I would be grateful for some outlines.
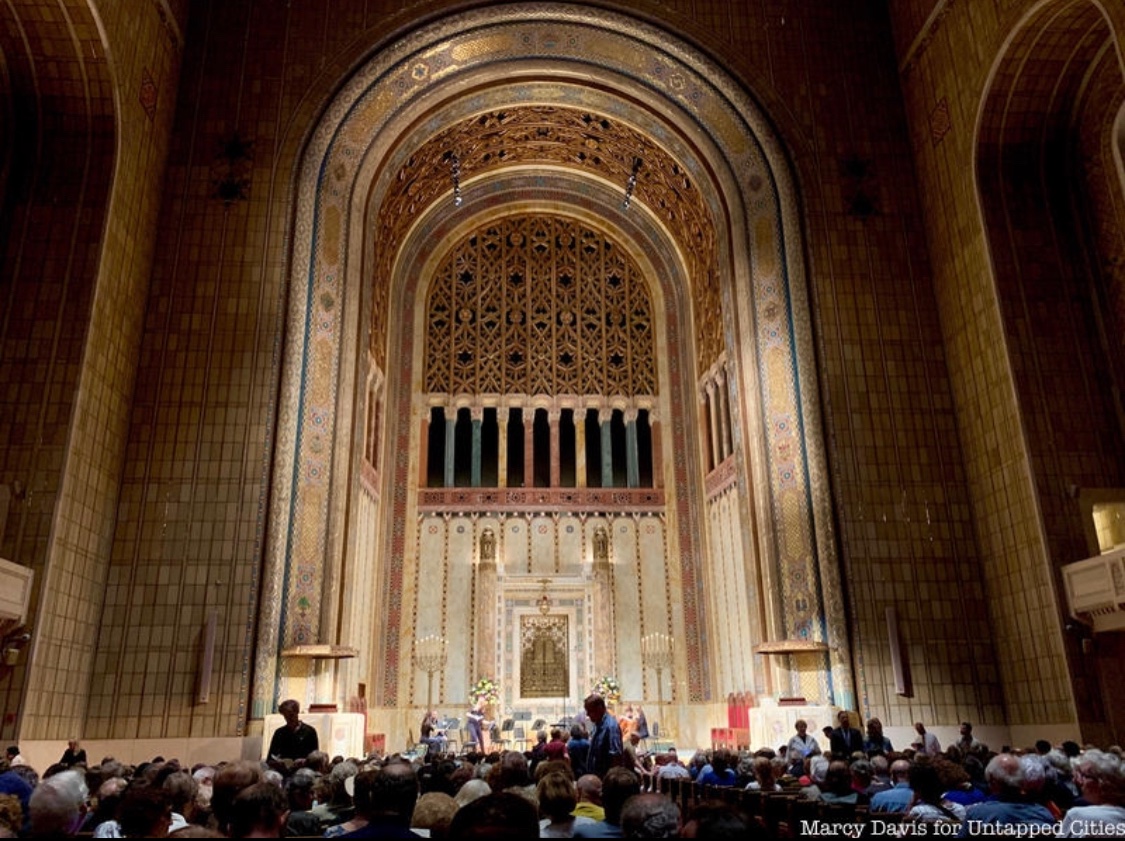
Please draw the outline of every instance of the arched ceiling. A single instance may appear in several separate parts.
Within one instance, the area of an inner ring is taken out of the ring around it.
[[[507,169],[543,165],[545,181],[601,181],[619,186],[623,198],[636,161],[640,161],[631,202],[643,205],[661,222],[681,254],[692,285],[690,294],[696,316],[695,336],[700,366],[710,365],[723,349],[717,320],[705,316],[719,312],[716,228],[710,208],[686,165],[653,138],[622,120],[589,110],[556,104],[514,104],[455,120],[424,139],[401,163],[375,215],[374,236],[381,245],[373,269],[375,278],[390,278],[397,251],[414,222],[436,203],[446,202],[448,214],[456,211],[451,199],[452,183],[450,152],[459,159],[461,182],[492,178]],[[386,307],[374,308],[372,336],[384,336]]]

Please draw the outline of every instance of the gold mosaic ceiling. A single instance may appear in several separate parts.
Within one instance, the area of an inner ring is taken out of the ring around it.
[[[408,229],[433,202],[448,196],[451,189],[450,151],[459,157],[462,182],[515,165],[541,164],[568,168],[621,185],[623,195],[636,158],[642,159],[633,196],[633,205],[643,204],[661,220],[674,237],[686,260],[686,273],[691,279],[699,371],[704,371],[722,351],[715,229],[703,197],[683,167],[654,141],[625,124],[588,111],[548,105],[529,105],[494,110],[449,126],[423,144],[406,162],[396,176],[397,188],[390,190],[378,211],[375,229],[376,244],[387,244],[375,258],[375,278],[389,278],[395,255],[395,244],[403,242]],[[387,330],[386,290],[377,282],[372,335],[375,345],[381,345]]]

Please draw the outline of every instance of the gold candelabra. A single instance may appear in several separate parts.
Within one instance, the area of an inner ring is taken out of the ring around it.
[[[427,693],[426,716],[430,714],[433,708],[432,703],[432,693],[433,675],[445,667],[448,655],[446,638],[434,635],[429,635],[416,640],[414,648],[414,664],[427,673]]]
[[[657,632],[645,635],[641,640],[642,660],[656,671],[658,702],[658,711],[661,729],[661,736],[666,738],[672,735],[672,728],[668,726],[664,716],[663,675],[664,669],[670,669],[674,660],[674,639],[671,635]]]

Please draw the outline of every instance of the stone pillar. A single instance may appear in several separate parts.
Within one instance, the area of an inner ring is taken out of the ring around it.
[[[419,454],[419,462],[418,483],[419,487],[424,488],[428,486],[428,466],[430,419],[429,411],[428,409],[421,415]]]
[[[497,486],[502,488],[507,486],[508,428],[508,418],[509,408],[500,406],[497,411],[497,417],[499,430],[498,439],[498,469]]]
[[[711,441],[709,417],[706,392],[701,389],[698,393],[698,421],[701,432],[701,436],[703,449],[702,455],[704,462],[705,473],[710,471],[713,466],[711,463]]]
[[[523,486],[529,488],[534,487],[534,432],[535,408],[525,406],[523,419],[524,431],[524,465]]]
[[[472,487],[480,487],[481,483],[482,437],[483,407],[474,405],[471,409],[472,438],[471,451],[471,479],[470,483]]]
[[[714,380],[709,380],[706,384],[706,401],[710,439],[711,469],[717,468],[722,461],[721,443],[716,390],[716,386]]]
[[[593,659],[593,675],[617,674],[614,658],[613,634],[614,618],[613,578],[608,549],[610,524],[604,525],[595,525],[593,533],[592,602],[594,646]]]
[[[548,417],[550,433],[550,488],[558,488],[561,483],[561,452],[559,427],[561,416],[561,411],[555,407],[548,411]]]
[[[654,409],[649,412],[650,434],[652,453],[653,488],[663,488],[663,458],[661,425],[656,411]]]
[[[476,642],[475,651],[476,675],[497,675],[497,653],[497,563],[496,536],[491,527],[486,524],[477,543],[480,547],[480,556],[477,568],[477,579],[474,628]],[[476,676],[470,676],[470,681],[475,681]]]
[[[444,470],[444,484],[446,488],[454,487],[455,483],[455,437],[457,417],[457,408],[449,408],[446,412]]]
[[[730,421],[730,406],[729,391],[726,380],[725,372],[721,372],[716,376],[717,384],[716,388],[718,395],[718,410],[720,426],[720,451],[724,461],[733,451]]]
[[[576,460],[575,471],[577,488],[584,488],[588,486],[586,471],[587,467],[586,458],[586,435],[585,430],[586,410],[577,408],[574,410],[575,428],[575,454]]]
[[[612,408],[598,409],[598,417],[600,429],[601,447],[601,479],[603,488],[613,487],[613,461],[611,428]]]
[[[627,487],[634,488],[639,487],[639,459],[637,433],[637,423],[638,411],[635,407],[625,410],[624,416],[626,428]]]

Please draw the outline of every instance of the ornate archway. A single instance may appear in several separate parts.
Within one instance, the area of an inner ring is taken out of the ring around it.
[[[340,90],[308,144],[299,179],[290,291],[290,308],[253,704],[255,717],[271,707],[288,678],[279,652],[299,643],[334,642],[347,608],[344,593],[355,501],[347,486],[356,469],[356,401],[367,380],[366,359],[389,376],[385,468],[379,495],[378,605],[376,707],[399,704],[403,592],[414,511],[409,500],[412,383],[400,366],[409,359],[417,284],[434,237],[445,237],[466,217],[523,201],[602,219],[648,254],[668,307],[668,377],[673,396],[666,427],[686,445],[670,446],[678,611],[673,619],[683,700],[699,703],[723,696],[728,674],[763,682],[755,690],[801,695],[850,708],[854,698],[821,435],[796,194],[782,148],[763,113],[720,67],[659,30],[603,10],[555,5],[483,9],[443,19],[372,57]],[[695,403],[718,382],[729,425],[710,434],[727,442],[709,465]],[[813,652],[752,670],[739,629],[754,642],[797,640],[815,644]],[[505,117],[542,134],[510,132],[503,156],[490,141]],[[454,215],[447,152],[457,148],[463,202]],[[715,525],[705,513],[721,499],[732,512]],[[620,206],[630,174],[638,174],[631,208]],[[755,621],[728,622],[744,611]]]

